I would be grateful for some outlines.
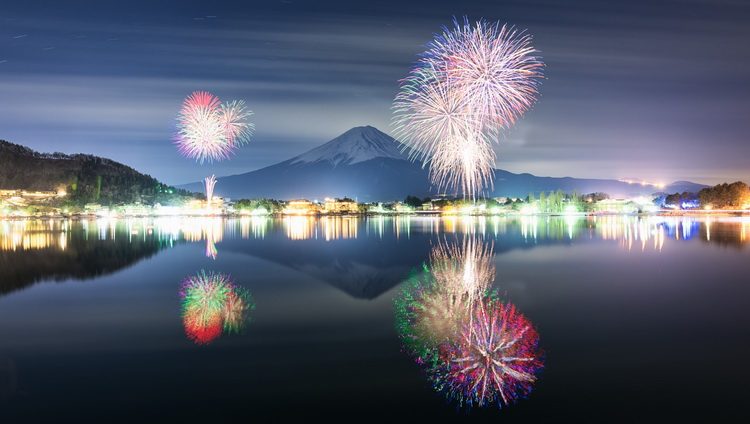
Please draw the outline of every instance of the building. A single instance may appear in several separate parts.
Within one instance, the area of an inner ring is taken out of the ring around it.
[[[326,198],[324,202],[323,209],[324,213],[329,214],[354,214],[359,212],[359,205],[354,200],[347,198],[340,199]]]
[[[302,199],[294,200],[287,202],[286,207],[283,209],[282,213],[286,215],[311,215],[316,214],[320,212],[319,207],[314,203],[308,200]]]

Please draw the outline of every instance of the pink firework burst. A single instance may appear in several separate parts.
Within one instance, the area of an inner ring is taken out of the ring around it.
[[[491,300],[477,303],[455,340],[447,343],[441,347],[441,365],[437,371],[435,379],[436,387],[446,392],[448,396],[468,405],[484,406],[495,402],[502,407],[528,395],[537,379],[537,375],[543,366],[541,352],[538,347],[538,334],[526,317],[516,311],[515,306]]]
[[[177,132],[175,140],[179,150],[184,156],[194,159],[200,163],[224,160],[230,157],[234,152],[236,148],[248,142],[254,126],[246,120],[253,114],[245,106],[244,101],[233,101],[223,105],[218,97],[208,92],[200,91],[193,93],[185,99],[178,116]]]

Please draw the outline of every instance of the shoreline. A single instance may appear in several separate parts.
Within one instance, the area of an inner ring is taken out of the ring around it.
[[[332,213],[296,214],[274,213],[254,215],[250,214],[232,213],[186,214],[135,214],[131,215],[119,214],[113,214],[108,216],[93,214],[67,214],[16,216],[0,216],[0,221],[12,221],[58,219],[88,220],[96,219],[171,218],[270,218],[303,217],[319,218],[324,217],[414,217],[418,216],[439,217],[587,217],[610,216],[624,216],[647,217],[654,216],[677,217],[724,217],[728,216],[737,217],[750,216],[750,210],[702,210],[698,211],[684,210],[680,211],[666,210],[661,210],[656,212],[642,213],[590,212],[568,213],[535,213],[531,214],[518,212],[506,213],[474,213],[468,214],[446,213],[435,211],[424,211],[381,213]]]

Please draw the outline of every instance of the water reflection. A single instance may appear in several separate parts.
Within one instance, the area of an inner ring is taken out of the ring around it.
[[[5,251],[30,250],[41,249],[53,246],[63,251],[67,246],[67,233],[69,226],[69,220],[58,220],[36,221],[23,220],[19,221],[0,221],[0,250]]]
[[[50,248],[65,250],[69,243],[71,231],[82,230],[87,239],[114,240],[125,235],[129,240],[154,236],[160,240],[198,242],[206,242],[206,256],[216,258],[218,244],[226,237],[248,239],[263,239],[281,226],[288,240],[322,239],[328,241],[360,238],[362,226],[367,238],[408,238],[415,234],[445,235],[450,234],[470,234],[497,238],[516,235],[531,243],[549,240],[599,239],[617,241],[628,249],[653,247],[656,251],[664,248],[666,239],[685,241],[696,239],[711,242],[720,234],[721,243],[740,245],[747,243],[750,217],[717,217],[621,216],[585,216],[554,217],[540,216],[505,217],[463,216],[436,217],[380,216],[362,218],[354,216],[332,216],[328,217],[290,216],[279,219],[255,216],[232,219],[217,217],[152,218],[76,220],[34,220],[0,221],[0,251],[38,250]]]
[[[396,326],[405,349],[424,368],[435,389],[461,405],[482,407],[492,404],[504,407],[529,394],[543,365],[541,353],[538,347],[539,336],[530,322],[510,303],[501,301],[498,295],[489,290],[495,276],[493,246],[471,235],[462,242],[441,243],[434,247],[430,256],[429,265],[425,265],[423,271],[410,279],[395,300]]]
[[[18,374],[16,364],[12,358],[0,357],[0,400],[6,400],[11,398],[18,394]]]
[[[430,246],[425,239],[437,240],[450,236],[470,235],[493,241],[496,254],[539,246],[597,241],[612,242],[629,251],[663,252],[678,243],[704,242],[714,245],[742,248],[749,245],[750,217],[700,217],[638,216],[556,217],[531,216],[517,217],[480,217],[466,216],[438,217],[378,216],[374,217],[336,216],[325,217],[293,216],[278,218],[252,216],[235,219],[216,217],[178,217],[76,220],[72,219],[16,220],[0,221],[0,295],[43,280],[85,279],[119,270],[164,249],[185,243],[205,243],[204,256],[215,259],[222,249],[266,259],[313,275],[357,297],[375,298],[403,280],[411,269],[428,259]],[[373,255],[373,240],[378,241],[379,255]]]
[[[180,292],[182,303],[182,318],[186,336],[197,344],[207,344],[213,341],[223,333],[237,333],[241,331],[249,320],[250,313],[255,307],[249,291],[236,285],[227,274],[201,271],[197,274],[186,278],[182,284]]]

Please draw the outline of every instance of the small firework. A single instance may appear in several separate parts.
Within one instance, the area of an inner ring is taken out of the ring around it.
[[[434,386],[450,398],[457,399],[462,405],[483,407],[492,403],[502,407],[528,395],[537,379],[537,375],[543,366],[543,360],[538,345],[538,334],[526,317],[516,311],[515,306],[494,300],[484,300],[475,304],[469,318],[464,321],[456,338],[440,346],[440,365],[432,369]]]
[[[199,91],[193,93],[185,99],[177,119],[177,133],[175,141],[180,152],[185,156],[194,159],[200,163],[224,160],[230,157],[238,147],[248,142],[254,126],[247,121],[252,114],[245,106],[244,101],[233,101],[223,105],[219,98],[209,92]]]
[[[543,65],[531,43],[531,37],[525,33],[498,23],[492,24],[482,20],[472,26],[466,18],[463,25],[454,20],[454,29],[447,28],[428,45],[428,49],[408,76],[401,83],[401,88],[394,101],[394,125],[397,137],[403,140],[412,159],[421,160],[425,166],[429,166],[432,183],[440,189],[453,189],[473,198],[484,188],[492,185],[495,157],[492,143],[502,130],[509,127],[532,106],[536,98]]]
[[[180,294],[182,301],[182,314],[183,322],[187,336],[198,344],[208,344],[220,336],[222,331],[233,332],[239,332],[247,321],[249,313],[254,307],[250,294],[245,290],[236,286],[228,275],[217,273],[201,271],[197,275],[189,277],[183,281]]]

